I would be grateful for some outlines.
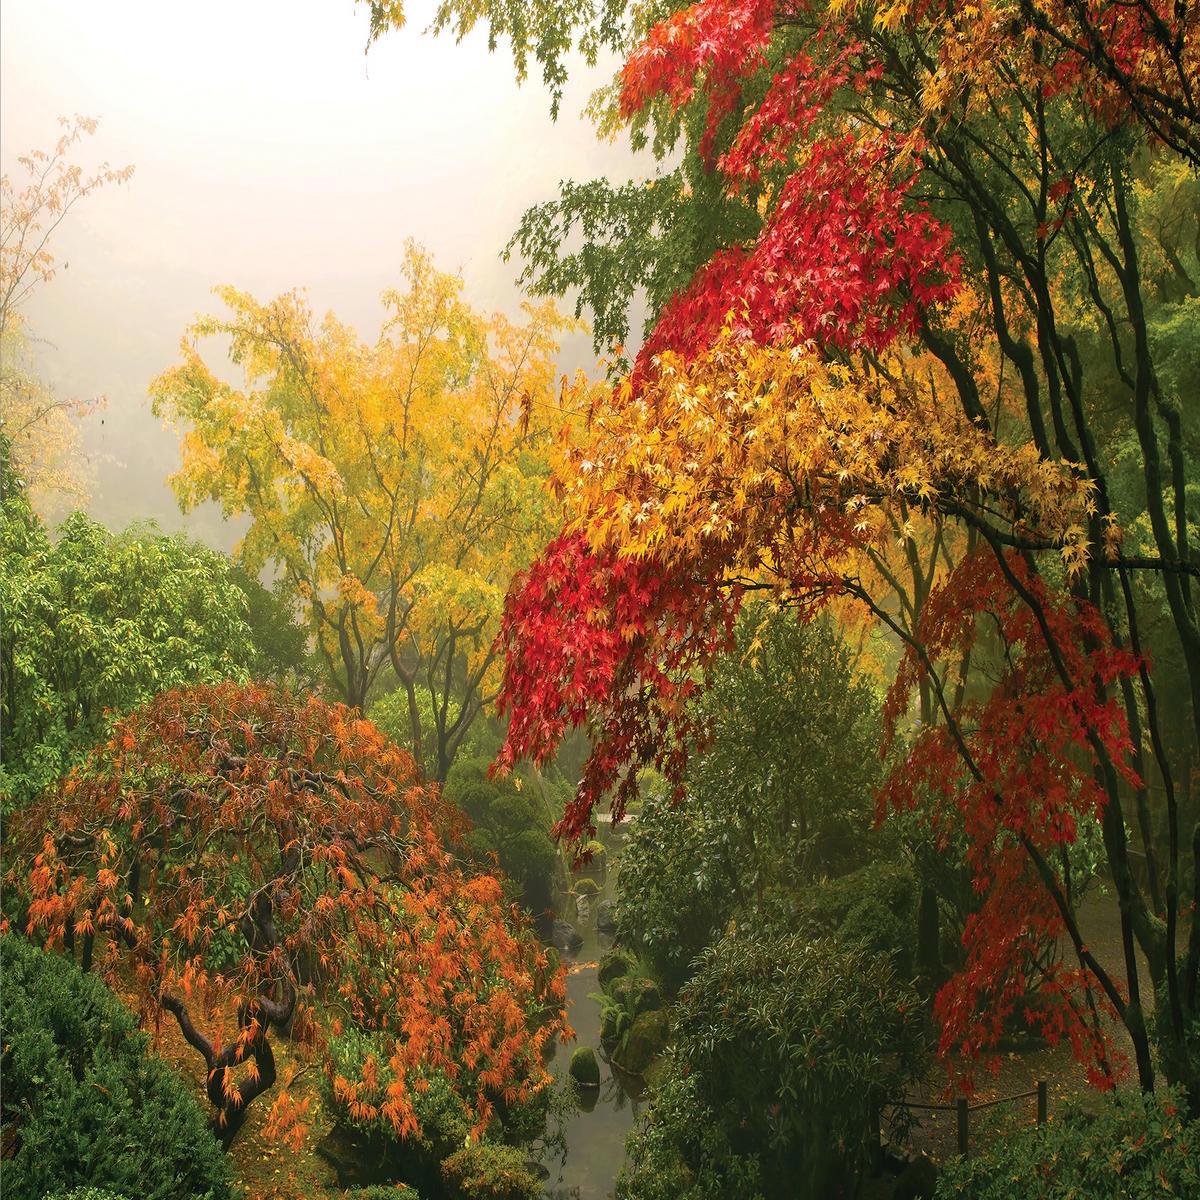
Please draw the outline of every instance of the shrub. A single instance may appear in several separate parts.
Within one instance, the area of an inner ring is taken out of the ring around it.
[[[1178,1090],[1161,1094],[1115,1093],[1097,1115],[1069,1110],[1062,1118],[1015,1132],[974,1157],[949,1163],[938,1182],[937,1200],[1005,1200],[1016,1195],[1025,1200],[1070,1200],[1077,1197],[1103,1197],[1107,1200],[1146,1200],[1161,1196],[1200,1196],[1200,1125],[1186,1118],[1186,1103]]]
[[[202,1111],[187,1085],[161,1061],[147,1053],[148,1038],[137,1030],[133,1016],[97,977],[83,975],[71,961],[42,951],[13,934],[0,938],[3,980],[3,1123],[13,1151],[3,1164],[5,1200],[39,1199],[55,1190],[63,1192],[86,1185],[85,1196],[113,1195],[148,1200],[207,1196],[217,1200],[229,1196],[228,1168],[219,1144],[206,1127]]]
[[[912,972],[916,925],[917,886],[911,871],[904,865],[884,862],[870,864],[840,878],[824,881],[805,890],[797,901],[800,926],[814,936],[837,936],[842,942],[862,942],[874,952],[889,954],[899,974],[907,976]]]
[[[630,1200],[650,1200],[659,1196],[786,1195],[796,1197],[824,1197],[868,1162],[878,1110],[901,1100],[907,1080],[915,1075],[920,1047],[919,1014],[915,995],[899,980],[888,958],[826,939],[810,942],[800,935],[753,935],[742,932],[724,937],[700,958],[697,971],[672,1011],[673,1049],[665,1058],[662,1081],[654,1091],[648,1116],[628,1143],[633,1169],[626,1174],[619,1194]]]
[[[406,1184],[391,1184],[387,1185],[372,1185],[347,1189],[343,1194],[345,1200],[421,1200],[419,1193]]]
[[[729,884],[721,871],[715,868],[708,847],[721,844],[704,807],[675,806],[663,793],[644,795],[642,812],[623,844],[617,885],[620,938],[646,960],[656,974],[672,992],[686,979],[692,959],[706,946],[727,920],[731,905]]]
[[[711,691],[699,703],[698,714],[712,740],[689,760],[686,806],[650,794],[621,854],[619,937],[649,961],[670,991],[680,987],[689,973],[691,960],[733,920],[762,922],[790,904],[790,897],[821,876],[845,871],[865,860],[873,815],[872,795],[879,776],[880,708],[871,685],[855,673],[851,652],[828,621],[802,626],[794,615],[747,607],[738,623],[737,652],[715,665]]]
[[[521,1152],[512,1147],[486,1142],[472,1142],[443,1162],[443,1180],[450,1200],[540,1200],[543,1191],[540,1179],[529,1169]]]
[[[1150,1027],[1151,1035],[1158,1054],[1159,1065],[1168,1084],[1182,1089],[1191,1114],[1200,1119],[1200,1012],[1185,1010],[1184,1026],[1182,1039],[1174,1033],[1170,1012],[1168,989],[1160,988],[1153,1020]]]
[[[444,790],[445,797],[469,817],[477,828],[471,842],[473,849],[496,852],[501,870],[520,886],[525,902],[531,909],[540,910],[549,907],[551,882],[556,860],[556,851],[549,834],[551,815],[535,783],[510,779],[494,781],[487,777],[489,760],[481,757],[459,758],[448,774]]]
[[[388,1058],[388,1037],[349,1027],[330,1042],[330,1072],[322,1079],[322,1100],[337,1121],[367,1136],[382,1175],[414,1181],[420,1188],[434,1190],[447,1161],[472,1139],[471,1114],[462,1100],[463,1077],[452,1083],[442,1071],[407,1072],[406,1083],[418,1129],[407,1136],[400,1134],[383,1112],[385,1098],[397,1077]],[[529,1146],[546,1136],[547,1114],[553,1100],[552,1090],[548,1085],[524,1102],[505,1103],[502,1096],[496,1096],[496,1104],[480,1144]],[[335,1083],[338,1077],[372,1081],[370,1089],[360,1083],[352,1097]]]

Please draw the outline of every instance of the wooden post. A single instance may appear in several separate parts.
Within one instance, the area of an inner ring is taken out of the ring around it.
[[[957,1120],[958,1150],[960,1155],[967,1157],[969,1144],[969,1117],[968,1102],[966,1098],[958,1098],[957,1103]]]
[[[1046,1123],[1048,1111],[1047,1096],[1047,1083],[1044,1079],[1036,1081],[1037,1095],[1037,1123],[1041,1125]]]

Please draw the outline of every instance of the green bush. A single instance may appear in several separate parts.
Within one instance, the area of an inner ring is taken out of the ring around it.
[[[1175,1034],[1170,1012],[1168,990],[1163,986],[1158,997],[1150,1031],[1163,1076],[1168,1084],[1181,1089],[1193,1116],[1200,1119],[1200,1012],[1184,1010],[1184,1025],[1182,1039]],[[1180,978],[1184,978],[1185,963],[1180,960]]]
[[[809,942],[805,936],[739,933],[725,937],[703,955],[671,1014],[674,1045],[664,1060],[661,1081],[653,1091],[648,1116],[629,1139],[631,1169],[624,1174],[618,1194],[628,1200],[652,1200],[669,1195],[687,1197],[775,1195],[814,1200],[832,1194],[870,1161],[877,1112],[900,1099],[919,1065],[921,1023],[916,998],[885,957],[827,939]]]
[[[1177,1091],[1147,1096],[1140,1093],[1119,1093],[1106,1100],[1103,1110],[1095,1115],[1072,1110],[1045,1125],[1026,1128],[995,1142],[975,1157],[950,1163],[940,1177],[936,1194],[938,1200],[1077,1200],[1083,1197],[1102,1197],[1106,1200],[1148,1200],[1164,1196],[1200,1197],[1200,1124],[1187,1118],[1185,1098]]]
[[[1,996],[4,1029],[2,1115],[5,1143],[11,1138],[12,1152],[3,1166],[4,1200],[39,1200],[51,1192],[83,1187],[139,1200],[230,1196],[228,1170],[222,1150],[207,1128],[198,1099],[167,1065],[147,1052],[148,1038],[137,1030],[134,1017],[97,977],[83,975],[72,961],[40,950],[14,934],[0,938],[3,984]]]
[[[620,939],[649,961],[669,991],[677,989],[689,975],[691,960],[733,920],[757,923],[785,914],[791,898],[823,875],[837,875],[861,864],[875,846],[873,794],[879,778],[880,705],[871,684],[855,672],[852,654],[829,621],[800,624],[794,615],[749,605],[738,621],[737,651],[715,666],[711,691],[698,703],[697,716],[710,730],[711,740],[688,761],[688,803],[676,806],[661,795],[649,794],[622,851],[618,891]]]
[[[556,860],[556,851],[549,834],[551,815],[535,782],[523,779],[519,787],[516,779],[492,780],[487,777],[489,759],[459,757],[448,774],[444,789],[445,796],[468,816],[476,827],[471,839],[471,848],[477,852],[495,851],[502,871],[520,886],[525,903],[536,912],[549,907],[551,882]]]
[[[720,842],[704,807],[675,805],[662,793],[644,795],[642,813],[632,827],[622,848],[617,886],[620,938],[648,963],[670,991],[677,989],[688,976],[692,959],[715,937],[727,920],[732,904],[728,879],[714,865],[709,847]]]
[[[705,1100],[699,1079],[684,1070],[684,1065],[669,1050],[666,1070],[653,1090],[651,1110],[626,1141],[628,1164],[621,1169],[615,1189],[617,1200],[737,1200],[770,1195],[763,1164],[757,1155],[739,1153],[731,1143],[727,1123]]]
[[[330,1071],[322,1078],[322,1101],[340,1123],[363,1133],[377,1142],[387,1163],[398,1170],[402,1157],[395,1132],[389,1120],[382,1115],[366,1119],[354,1116],[333,1090],[331,1079],[336,1073],[353,1080],[364,1079],[364,1066],[369,1056],[375,1059],[377,1084],[374,1093],[362,1098],[378,1109],[386,1102],[388,1088],[397,1079],[389,1064],[388,1037],[381,1033],[368,1033],[350,1026],[330,1042]],[[451,1084],[440,1071],[429,1072],[421,1091],[415,1086],[417,1080],[409,1078],[409,1093],[421,1133],[406,1150],[427,1164],[436,1164],[464,1144],[470,1129],[469,1114]]]
[[[397,1184],[379,1185],[372,1185],[347,1189],[343,1194],[345,1200],[421,1200],[419,1193],[407,1184]]]
[[[46,1200],[125,1200],[116,1193],[104,1189],[87,1186],[83,1186],[67,1192],[55,1192]]]
[[[835,936],[843,942],[861,942],[874,952],[888,954],[899,973],[905,976],[912,974],[916,934],[916,914],[919,892],[911,870],[902,864],[882,862],[870,864],[837,879],[823,881],[804,890],[797,900],[797,912],[788,918],[791,923],[807,930],[811,936]]]
[[[472,1140],[470,1116],[454,1086],[441,1071],[429,1071],[423,1080],[407,1075],[408,1091],[419,1127],[419,1134],[404,1141],[398,1137],[389,1120],[382,1115],[365,1119],[354,1115],[332,1087],[332,1076],[339,1074],[349,1079],[362,1080],[367,1057],[375,1058],[375,1091],[361,1098],[379,1108],[396,1078],[388,1062],[386,1035],[349,1027],[330,1042],[330,1071],[322,1078],[322,1102],[339,1123],[366,1136],[381,1176],[411,1181],[422,1191],[436,1192],[445,1163]],[[545,1088],[524,1103],[506,1103],[501,1095],[496,1097],[495,1108],[480,1145],[528,1147],[535,1158],[539,1143],[553,1151],[554,1135],[547,1132],[547,1119],[554,1100],[551,1088]],[[524,1151],[517,1158],[524,1163]]]
[[[543,1191],[541,1180],[527,1167],[523,1153],[515,1148],[488,1142],[472,1142],[444,1161],[441,1169],[449,1200],[540,1200]]]

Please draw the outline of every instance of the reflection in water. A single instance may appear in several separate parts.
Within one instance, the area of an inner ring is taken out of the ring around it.
[[[559,1173],[553,1168],[545,1190],[546,1200],[610,1200],[615,1181],[625,1159],[624,1140],[643,1107],[639,1081],[616,1073],[600,1047],[600,1003],[591,997],[601,991],[597,976],[597,959],[611,947],[611,938],[596,931],[597,900],[614,897],[616,871],[610,869],[601,894],[593,899],[585,918],[577,919],[570,897],[558,907],[565,917],[572,919],[584,940],[582,946],[572,954],[563,954],[568,966],[567,989],[568,1019],[577,1036],[576,1044],[594,1046],[601,1064],[601,1085],[592,1111],[575,1113],[565,1124],[567,1155]],[[559,1047],[549,1066],[558,1079],[565,1076],[573,1046]]]

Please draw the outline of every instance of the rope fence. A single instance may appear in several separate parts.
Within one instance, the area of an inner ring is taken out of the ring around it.
[[[955,1111],[957,1118],[958,1153],[965,1157],[969,1154],[970,1128],[970,1112],[1034,1097],[1037,1102],[1037,1124],[1044,1124],[1047,1119],[1047,1081],[1037,1080],[1034,1089],[971,1104],[966,1098],[960,1098],[953,1104],[935,1104],[909,1101],[907,1108],[934,1111]]]

